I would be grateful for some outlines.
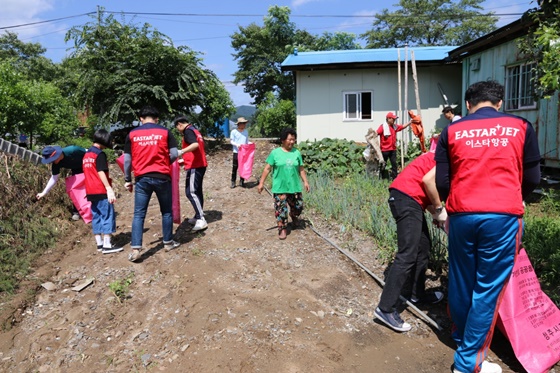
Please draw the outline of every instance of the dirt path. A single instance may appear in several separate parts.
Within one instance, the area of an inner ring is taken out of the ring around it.
[[[211,154],[205,180],[205,209],[209,228],[201,233],[188,233],[188,223],[176,227],[181,247],[171,253],[161,250],[161,222],[156,199],[152,199],[145,226],[144,245],[149,249],[138,264],[126,260],[131,246],[125,245],[125,252],[109,255],[98,255],[88,226],[78,223],[72,236],[65,238],[34,275],[42,282],[51,281],[56,288],[50,291],[40,288],[35,303],[17,315],[20,320],[13,329],[0,335],[0,370],[6,372],[128,372],[133,371],[214,372],[449,372],[453,356],[444,304],[424,309],[446,329],[438,333],[406,310],[402,317],[414,326],[410,333],[398,334],[371,320],[381,288],[373,279],[308,228],[293,230],[285,241],[277,240],[271,196],[256,192],[256,180],[252,179],[247,188],[230,189],[231,151],[222,150]],[[384,267],[376,264],[369,240],[357,233],[345,233],[343,239],[336,227],[310,215],[308,210],[302,217],[335,242],[352,239],[353,255],[381,277]],[[128,244],[130,237],[133,197],[117,186],[118,240]],[[109,291],[108,283],[131,278],[128,298],[121,302]],[[259,172],[272,145],[260,142],[257,146],[255,173]],[[507,352],[499,356],[509,361],[510,368],[502,361],[504,372],[521,371]],[[93,284],[78,293],[70,288],[87,278],[94,278]],[[182,214],[185,219],[192,216],[192,208],[182,192]],[[122,185],[122,177],[116,177],[116,185]],[[492,352],[493,361],[501,360]],[[119,175],[115,167],[111,175]]]

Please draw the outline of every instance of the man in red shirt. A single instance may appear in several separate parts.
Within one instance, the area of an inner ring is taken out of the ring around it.
[[[134,190],[134,213],[132,225],[131,244],[132,251],[129,256],[130,261],[135,262],[139,260],[141,256],[144,223],[150,199],[154,192],[157,196],[162,217],[162,227],[164,250],[169,251],[181,245],[173,239],[171,165],[178,156],[177,143],[170,130],[158,124],[159,111],[152,107],[144,107],[139,114],[139,118],[142,125],[133,129],[125,139],[124,158],[125,187],[130,191]],[[135,185],[132,184],[132,171],[135,178]]]
[[[400,296],[406,281],[412,274],[412,293],[409,301],[415,303],[437,303],[443,299],[443,293],[438,291],[425,292],[425,272],[428,265],[431,242],[428,226],[424,211],[428,210],[432,214],[434,221],[442,227],[448,217],[437,192],[435,180],[435,161],[433,152],[428,152],[414,159],[398,176],[389,187],[390,192],[389,205],[397,226],[398,250],[387,276],[385,285],[378,306],[375,311],[375,317],[395,331],[405,332],[411,330],[411,325],[403,321],[397,311]]]
[[[397,161],[396,157],[397,143],[397,138],[396,133],[401,131],[410,125],[411,122],[401,125],[396,124],[395,122],[398,117],[392,112],[388,112],[386,116],[386,122],[378,127],[377,133],[380,137],[380,145],[384,161],[386,166],[388,158],[391,163],[391,179],[395,179],[397,175]]]

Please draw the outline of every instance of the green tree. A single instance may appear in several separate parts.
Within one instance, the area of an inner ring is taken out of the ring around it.
[[[519,39],[518,45],[521,52],[530,60],[537,62],[534,72],[533,82],[535,89],[536,98],[549,98],[555,91],[560,90],[560,60],[558,57],[560,53],[560,3],[556,0],[542,0],[539,2],[540,8],[532,9],[525,13],[523,18],[531,25],[528,29],[527,37]]]
[[[361,35],[367,42],[367,48],[377,48],[398,47],[406,45],[412,46],[425,46],[462,45],[493,31],[496,27],[497,18],[493,16],[492,12],[482,13],[481,0],[399,0],[400,9],[391,12],[387,9],[383,9],[381,13],[375,16],[372,30],[368,31]]]
[[[317,38],[313,46],[313,50],[318,51],[341,50],[362,49],[361,45],[356,41],[356,35],[351,33],[343,32],[337,32],[333,33],[325,32]]]
[[[170,119],[178,113],[204,113],[198,117],[206,121],[198,124],[204,132],[206,128],[212,127],[215,120],[226,117],[234,110],[233,103],[223,85],[212,71],[205,69],[197,53],[185,46],[175,48],[170,38],[145,24],[141,27],[134,24],[118,22],[112,15],[106,16],[102,12],[95,22],[72,28],[66,35],[66,40],[73,40],[75,49],[65,66],[73,70],[71,85],[75,84],[75,98],[78,106],[98,116],[100,124],[105,125],[119,121],[130,123],[134,120],[139,109],[146,104],[151,104],[159,109],[162,120]]]
[[[17,71],[15,66],[9,61],[0,61],[0,134],[10,133],[14,135],[21,132],[30,135],[31,142],[35,134],[44,143],[69,142],[73,131],[79,124],[73,108],[58,88],[53,83],[36,80],[31,80],[22,72]]]
[[[278,98],[273,92],[268,92],[265,98],[257,108],[254,118],[254,122],[251,128],[251,136],[260,136],[271,137],[278,136],[283,128],[288,127],[295,127],[296,123],[296,114],[294,102],[291,100],[286,100]]]
[[[244,91],[249,94],[257,105],[265,99],[268,92],[273,92],[281,99],[293,100],[295,96],[294,80],[291,73],[285,73],[281,71],[281,64],[294,47],[303,46],[306,50],[315,43],[316,38],[305,30],[298,30],[294,23],[290,21],[290,11],[289,7],[271,6],[262,26],[252,23],[246,27],[239,26],[239,30],[231,36],[231,46],[237,52],[232,55],[237,62],[238,69],[234,74],[234,84],[244,83]]]
[[[18,39],[17,33],[7,32],[0,36],[0,61],[11,61],[18,71],[23,72],[30,80],[39,80],[52,81],[61,76],[61,70],[49,59],[43,56],[46,50],[38,43],[26,43]]]

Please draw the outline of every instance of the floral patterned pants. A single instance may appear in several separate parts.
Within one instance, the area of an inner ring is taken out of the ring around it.
[[[288,214],[292,219],[295,218],[297,219],[303,210],[303,202],[302,193],[295,193],[291,194],[274,194],[275,215],[277,222],[279,230],[286,229],[287,226]]]

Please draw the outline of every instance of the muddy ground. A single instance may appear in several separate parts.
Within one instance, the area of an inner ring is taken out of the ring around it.
[[[117,192],[117,242],[125,245],[125,252],[107,255],[98,254],[89,226],[77,221],[73,231],[42,257],[20,294],[36,291],[34,300],[24,307],[19,296],[0,304],[2,313],[13,312],[13,328],[0,334],[0,371],[8,372],[234,372],[449,372],[453,359],[453,345],[451,341],[445,303],[422,308],[443,330],[437,330],[406,309],[401,316],[414,327],[409,333],[395,333],[372,318],[382,288],[373,278],[312,230],[310,225],[340,248],[352,248],[351,254],[373,273],[382,278],[385,266],[376,261],[375,249],[369,239],[358,232],[343,231],[335,222],[327,222],[308,211],[303,213],[304,228],[291,230],[286,241],[278,241],[271,197],[265,192],[258,195],[256,185],[264,160],[274,144],[258,141],[253,177],[246,188],[230,189],[231,151],[225,146],[211,153],[204,183],[206,216],[209,226],[203,233],[191,233],[186,219],[192,217],[192,207],[184,195],[184,173],[181,182],[181,206],[184,222],[176,227],[176,238],[183,246],[166,253],[161,242],[161,221],[156,198],[152,199],[145,225],[144,242],[145,249],[141,262],[133,263],[127,261],[134,199],[122,186],[122,177],[117,167],[111,169]],[[489,360],[500,363],[506,372],[523,372],[503,337],[497,331]],[[121,281],[126,297],[121,301],[110,291],[109,284]],[[71,289],[89,278],[93,283],[79,292]],[[38,284],[52,282],[53,288],[49,291]]]

